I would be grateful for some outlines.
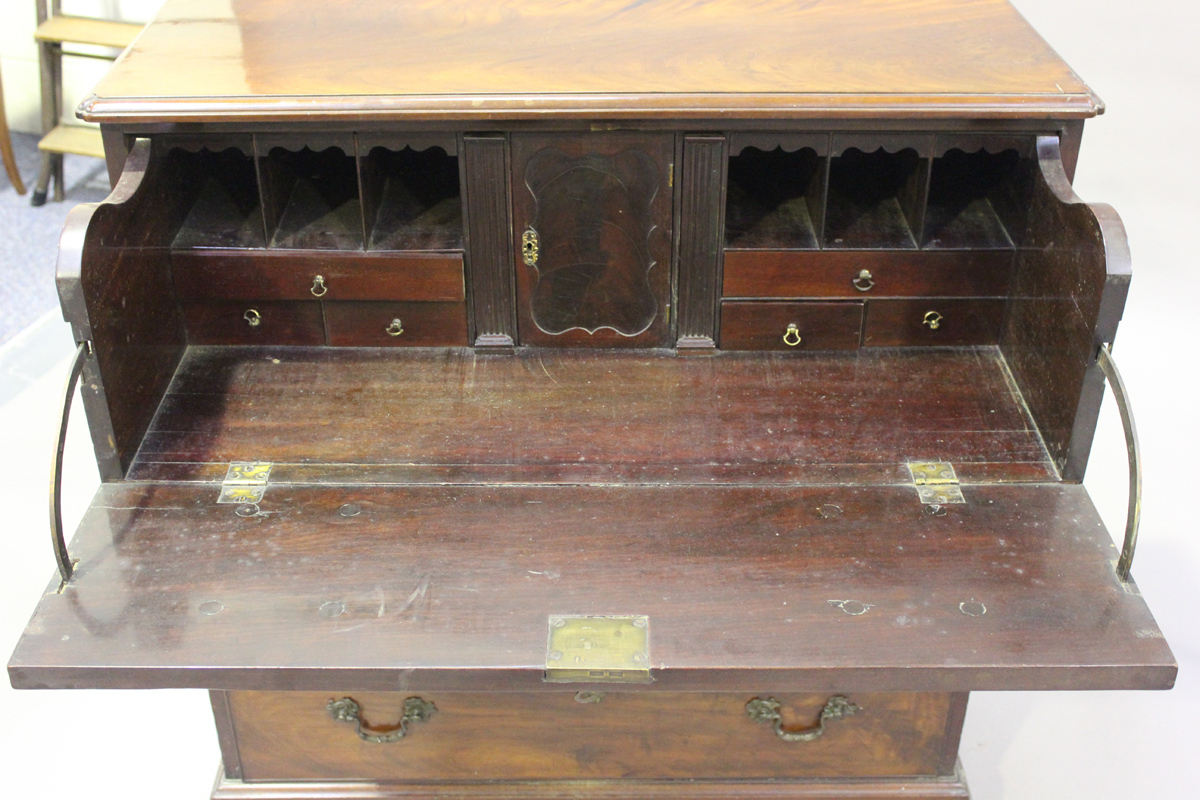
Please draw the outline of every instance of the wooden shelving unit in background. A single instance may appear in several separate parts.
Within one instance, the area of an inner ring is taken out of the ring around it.
[[[63,45],[81,45],[123,49],[131,43],[142,29],[143,25],[61,14],[61,0],[37,0],[38,27],[34,37],[38,41],[41,76],[43,137],[39,143],[42,159],[39,177],[31,199],[32,206],[42,206],[46,201],[51,180],[54,179],[54,201],[63,200],[63,155],[68,153],[103,158],[103,146],[99,130],[89,126],[62,124],[61,120],[62,106],[62,60],[64,55],[112,60],[113,55],[65,50]]]

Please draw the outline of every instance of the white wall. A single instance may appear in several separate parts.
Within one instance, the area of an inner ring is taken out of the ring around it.
[[[3,77],[4,100],[10,129],[40,133],[40,79],[37,48],[33,38],[36,27],[36,0],[0,0],[0,71]],[[149,21],[164,0],[63,0],[63,13],[143,23]],[[101,60],[82,58],[64,58],[64,118],[75,123],[74,108],[98,81],[111,62]]]

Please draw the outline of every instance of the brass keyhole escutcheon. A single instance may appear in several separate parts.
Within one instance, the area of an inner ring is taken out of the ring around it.
[[[863,269],[852,281],[853,286],[860,292],[866,292],[873,288],[874,284],[872,275],[869,270]]]
[[[944,318],[938,311],[929,311],[925,313],[922,324],[926,326],[931,330],[938,330]]]
[[[794,322],[788,325],[783,337],[784,343],[791,347],[797,346],[801,343],[802,338],[799,332],[798,327]]]
[[[323,296],[328,292],[322,275],[316,275],[313,280],[310,290],[312,295],[319,298]]]
[[[257,327],[261,324],[262,316],[258,310],[251,308],[244,312],[243,317],[250,327]]]
[[[537,232],[532,227],[528,227],[522,235],[522,253],[523,263],[529,266],[536,266],[539,253],[539,240]]]
[[[394,337],[399,336],[404,333],[402,322],[399,318],[394,318],[385,330],[387,334]]]

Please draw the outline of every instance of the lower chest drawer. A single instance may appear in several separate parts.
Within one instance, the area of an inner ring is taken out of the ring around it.
[[[228,697],[243,774],[246,781],[305,780],[434,781],[486,780],[799,778],[841,776],[911,776],[947,774],[953,767],[962,707],[951,694],[871,693],[849,695],[613,692],[565,693],[422,693],[418,701],[399,693],[232,692]],[[407,703],[409,719],[402,738],[396,735]]]

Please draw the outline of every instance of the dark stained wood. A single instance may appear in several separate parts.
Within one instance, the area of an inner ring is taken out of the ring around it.
[[[452,136],[447,151],[445,142],[420,151],[407,146],[397,151],[391,142],[366,143],[359,141],[359,169],[368,246],[372,250],[434,250],[463,249],[463,216],[458,159],[451,154],[455,151]]]
[[[465,136],[463,140],[463,180],[469,227],[468,266],[476,349],[510,350],[516,344],[517,330],[515,303],[515,285],[509,202],[508,142],[504,136]]]
[[[1013,374],[1059,470],[1070,480],[1083,479],[1105,381],[1094,359],[1100,342],[1112,341],[1122,312],[1131,274],[1128,246],[1121,221],[1108,206],[1087,206],[1073,193],[1064,171],[1057,139],[1039,138],[1039,168],[1029,216],[1030,223],[1018,252],[1010,307],[1001,342]]]
[[[714,348],[717,338],[717,304],[719,295],[718,280],[720,273],[724,179],[726,169],[725,136],[690,136],[684,138],[682,168],[678,171],[681,185],[678,269],[678,322],[676,346],[681,350]]]
[[[798,353],[825,350],[856,350],[859,346],[862,328],[863,302],[742,302],[725,300],[721,304],[721,348],[728,350],[769,350]],[[785,338],[789,325],[796,325],[800,342],[789,344]]]
[[[728,800],[732,796],[749,800],[942,800],[968,800],[970,793],[960,769],[953,777],[896,779],[892,778],[743,781],[548,781],[509,783],[481,783],[469,781],[439,784],[358,782],[259,782],[249,783],[219,778],[212,796],[212,800],[438,800],[449,797],[473,800],[625,800],[631,796],[653,800]]]
[[[141,139],[134,145],[119,183],[107,200],[96,206],[82,206],[73,213],[64,231],[57,280],[65,316],[71,321],[77,341],[91,340],[94,357],[85,364],[83,394],[88,417],[94,423],[93,440],[102,475],[106,480],[119,479],[126,471],[184,350],[185,338],[181,315],[174,302],[165,250],[159,249],[168,242],[181,220],[181,211],[172,194],[177,186],[173,161],[157,157],[149,140]]]
[[[767,151],[749,146],[729,160],[729,180],[725,232],[725,245],[746,248],[819,248],[823,239],[829,161],[824,156],[828,149],[828,136],[807,144],[818,145],[788,150],[784,145],[798,145],[812,136],[785,143]],[[763,144],[770,146],[773,140],[767,139]]]
[[[258,136],[255,143],[264,214],[270,246],[288,249],[362,250],[365,236],[354,143],[352,136],[299,137],[274,136]]]
[[[236,506],[216,505],[216,484],[121,483],[102,486],[71,545],[79,568],[68,592],[50,583],[7,668],[14,687],[193,687],[323,691],[521,691],[563,693],[563,685],[543,681],[548,614],[640,614],[649,616],[651,684],[621,685],[622,691],[812,692],[1170,688],[1178,669],[1141,595],[1116,579],[1112,564],[1117,552],[1083,487],[1077,484],[967,485],[964,505],[946,506],[944,517],[927,514],[912,486],[826,486],[759,488],[728,486],[268,486],[257,516],[238,516]],[[355,517],[339,512],[346,503],[360,506]]]
[[[301,250],[297,251],[212,249],[171,252],[170,261],[175,288],[181,302],[224,299],[257,300],[346,300],[461,301],[465,298],[462,255],[456,253],[372,254]],[[319,274],[323,280],[313,294],[315,279]]]
[[[463,346],[468,344],[466,309],[465,302],[362,302],[326,301],[324,307],[328,344],[335,346],[368,347],[402,347]],[[402,333],[393,336],[388,331],[396,320],[400,320]]]
[[[1063,119],[1094,116],[1103,105],[1006,0],[879,0],[809,4],[775,0],[752,7],[730,0],[705,3],[704,13],[685,13],[673,3],[606,0],[542,6],[508,0],[478,4],[432,0],[363,0],[346,9],[313,0],[219,3],[214,0],[177,0],[166,5],[127,57],[115,64],[83,108],[92,121],[289,121],[423,119],[493,120],[576,117],[596,119],[738,117],[772,120],[812,117]]]
[[[230,701],[231,693],[214,690],[209,692],[222,758],[222,776],[227,779],[242,779],[243,773],[233,714]]]
[[[527,230],[535,230],[540,242],[537,264],[526,265],[517,253],[517,310],[521,345],[628,347],[667,347],[671,298],[672,193],[670,189],[674,136],[625,132],[582,135],[518,135],[513,137],[513,241],[519,243]]]
[[[254,458],[283,464],[342,465],[310,473],[308,480],[366,481],[365,466],[405,465],[376,474],[405,474],[404,482],[663,482],[793,484],[815,475],[865,478],[888,483],[911,480],[902,464],[912,458],[946,458],[962,470],[974,464],[991,480],[1044,480],[1050,477],[1043,447],[1007,377],[996,348],[926,352],[808,353],[800,363],[785,355],[727,352],[705,359],[680,359],[668,353],[527,349],[511,359],[482,359],[469,352],[192,348],[183,363],[139,454],[139,478],[155,463],[173,464],[176,479],[197,479],[205,465]],[[919,386],[938,386],[937,405],[908,402],[906,395]]]
[[[182,306],[189,344],[201,345],[325,345],[325,335],[322,306],[318,301],[296,302],[247,300],[188,303]],[[258,324],[250,324],[256,318]]]
[[[828,297],[853,299],[924,296],[1002,297],[1007,295],[1014,259],[1012,251],[967,250],[961,251],[820,251],[740,250],[726,249],[724,256],[723,296],[769,298]],[[870,282],[860,280],[860,285],[870,287],[864,292],[853,283],[864,269],[870,273]]]
[[[863,345],[868,347],[985,345],[998,343],[1005,312],[1006,301],[1002,299],[923,298],[907,300],[868,300],[866,307],[866,317],[863,336]],[[940,316],[937,327],[926,321],[930,311]]]
[[[176,248],[211,247],[265,247],[266,236],[252,136],[203,139],[170,139],[171,147],[187,151],[187,155],[174,155],[181,163],[179,169],[187,174],[188,182],[194,184],[189,210],[172,244]]]
[[[833,156],[830,161],[823,245],[828,248],[847,249],[899,248],[915,250],[921,228],[929,174],[928,152],[932,145],[932,136],[918,136],[858,134],[853,136],[834,137]]]
[[[807,148],[813,149],[819,157],[828,156],[830,144],[830,135],[825,133],[768,132],[754,131],[735,133],[730,137],[729,155],[732,157],[740,155],[746,148],[751,147],[766,152],[779,148],[785,152],[795,152]]]
[[[848,698],[863,710],[853,716],[827,724],[825,735],[811,742],[783,742],[769,726],[750,719],[744,708],[754,693],[628,693],[613,685],[599,703],[578,703],[573,688],[562,686],[558,692],[497,694],[483,697],[475,693],[437,693],[421,695],[438,709],[427,722],[412,724],[404,741],[388,745],[361,742],[353,726],[332,719],[325,704],[346,695],[336,692],[230,692],[246,780],[374,780],[385,781],[673,779],[692,780],[936,775],[951,705],[951,694],[853,693]],[[352,694],[370,724],[383,728],[399,720],[407,693]],[[778,695],[785,724],[793,729],[813,725],[829,694]]]
[[[969,692],[957,692],[950,695],[950,705],[946,720],[946,726],[942,741],[942,748],[938,763],[937,770],[940,775],[949,776],[954,775],[958,768],[958,752],[968,704]]]

